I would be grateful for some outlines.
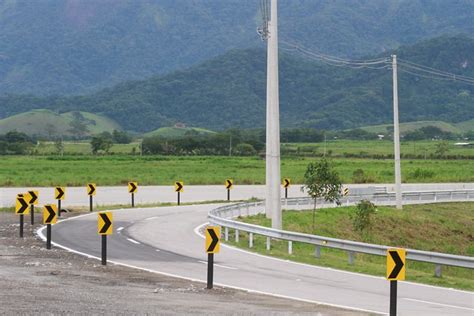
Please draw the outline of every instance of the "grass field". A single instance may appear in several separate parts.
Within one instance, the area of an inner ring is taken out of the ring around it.
[[[63,141],[65,155],[92,155],[92,151],[91,147],[90,142],[80,141],[81,142]],[[128,144],[115,144],[110,148],[109,153],[112,154],[133,154],[131,153],[140,154],[140,142],[132,142]],[[56,154],[56,150],[54,142],[48,141],[41,141],[35,148],[35,154],[40,155],[52,155]]]
[[[120,185],[132,180],[138,181],[141,185],[172,185],[174,181],[181,179],[187,184],[220,184],[227,178],[233,178],[236,185],[243,184],[263,184],[265,177],[265,161],[257,157],[207,157],[186,156],[182,157],[113,155],[114,156],[67,156],[63,157],[53,156],[4,156],[0,165],[0,186],[51,186],[55,185],[74,186],[81,186],[88,182],[94,182],[100,185]],[[404,182],[474,182],[474,160],[402,160],[402,177]],[[393,161],[389,160],[357,159],[333,159],[334,166],[341,176],[344,183],[353,183],[353,172],[358,169],[363,169],[367,181],[382,183],[393,182]],[[281,165],[281,176],[291,178],[293,183],[302,183],[304,173],[308,164],[318,158],[283,158]]]
[[[281,145],[282,151],[288,150],[292,152],[304,154],[321,154],[325,152],[330,155],[338,157],[352,155],[360,156],[389,155],[393,154],[394,149],[393,142],[388,140],[379,141],[379,140],[364,141],[338,140],[332,140],[325,143],[293,143]],[[400,145],[401,156],[407,155],[416,156],[422,158],[429,158],[435,154],[439,141],[402,141]],[[448,146],[448,151],[445,155],[465,157],[474,157],[474,147],[463,147],[454,145],[457,141],[449,141]]]
[[[413,205],[405,206],[402,213],[390,207],[379,207],[373,219],[373,225],[369,234],[360,234],[352,229],[351,215],[356,207],[344,207],[319,210],[316,215],[316,225],[315,234],[323,236],[360,241],[398,247],[440,252],[462,255],[474,256],[474,203],[446,203],[442,204]],[[273,240],[270,252],[265,249],[265,238],[261,236],[254,240],[254,251],[296,261],[381,276],[385,275],[385,257],[357,254],[353,265],[348,264],[348,256],[346,252],[332,249],[322,248],[320,259],[314,256],[315,246],[293,242],[293,255],[288,255],[286,242]],[[461,289],[474,290],[473,270],[443,266],[441,279],[434,276],[434,265],[420,262],[408,261],[406,277],[408,281],[412,281]],[[283,216],[283,229],[311,234],[312,211],[284,211]],[[241,218],[242,221],[259,225],[270,226],[270,222],[263,214],[246,218]],[[239,243],[229,242],[239,247],[248,248],[247,234],[241,233]],[[229,240],[234,240],[233,231]]]
[[[354,155],[363,157],[370,155],[389,155],[393,154],[393,142],[388,140],[381,141],[377,140],[365,141],[337,140],[329,140],[325,143],[283,143],[281,146],[282,154],[288,153],[292,155],[303,155],[307,156],[316,155],[320,155],[325,152],[331,156],[338,157],[343,157],[349,155]],[[430,158],[430,156],[435,154],[437,141],[427,141],[405,142],[401,141],[401,155],[407,155],[418,156],[421,158]],[[79,142],[64,142],[64,154],[68,155],[91,155],[91,149],[90,142],[85,141]],[[110,148],[110,153],[115,154],[138,154],[140,151],[140,141],[136,141],[129,144],[115,144]],[[463,157],[474,157],[474,147],[462,147],[454,145],[455,141],[450,141],[447,154]],[[42,141],[36,146],[35,150],[36,154],[43,155],[53,155],[57,153],[53,142],[46,142]],[[165,137],[177,137],[172,128],[163,128],[163,135],[169,135]]]

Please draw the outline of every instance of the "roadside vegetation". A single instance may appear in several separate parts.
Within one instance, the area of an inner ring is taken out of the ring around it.
[[[265,160],[259,157],[173,156],[148,156],[110,155],[106,156],[4,156],[0,165],[0,186],[81,186],[88,182],[94,182],[101,186],[126,184],[132,179],[142,185],[172,185],[178,178],[188,185],[222,184],[226,178],[234,179],[235,186],[246,184],[265,184]],[[456,160],[402,160],[402,179],[406,183],[455,182],[474,182],[474,160],[465,160],[461,162]],[[358,159],[335,158],[331,160],[343,183],[393,183],[393,160]],[[318,159],[309,157],[284,157],[281,162],[281,177],[290,178],[293,184],[303,183],[305,171],[309,163]]]
[[[394,207],[377,206],[375,211],[370,213],[368,222],[363,220],[368,217],[361,215],[356,206],[320,209],[316,213],[316,223],[315,234],[330,237],[398,247],[470,256],[474,256],[474,228],[473,203],[441,203],[443,204],[405,205],[403,211],[397,211]],[[322,247],[320,259],[315,257],[315,246],[293,242],[293,254],[289,256],[287,242],[272,240],[270,252],[266,250],[265,237],[259,236],[254,236],[254,248],[249,250],[260,253],[300,262],[380,276],[385,276],[385,257],[361,254],[357,254],[352,265],[348,263],[348,256],[346,252]],[[474,290],[474,280],[470,269],[443,266],[441,279],[434,276],[434,265],[420,262],[408,261],[406,279],[410,281],[469,290]],[[312,211],[283,211],[283,229],[306,233],[312,233]],[[272,222],[263,215],[239,218],[245,222],[270,227]],[[239,242],[235,243],[234,232],[230,231],[229,243],[238,247],[248,249],[248,237],[246,233],[240,233]]]

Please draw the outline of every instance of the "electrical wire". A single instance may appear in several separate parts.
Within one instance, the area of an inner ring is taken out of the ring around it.
[[[424,70],[431,71],[444,75],[451,77],[455,76],[457,78],[461,78],[469,80],[474,80],[474,78],[469,77],[461,75],[457,75],[444,71],[433,68],[415,63],[410,61],[398,58],[398,61],[403,63],[407,64],[412,67],[421,68]]]

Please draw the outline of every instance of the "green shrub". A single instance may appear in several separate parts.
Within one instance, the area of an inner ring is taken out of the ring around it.
[[[362,200],[357,204],[355,213],[351,217],[353,224],[353,229],[359,233],[368,232],[371,227],[371,216],[376,212],[376,205],[371,202],[367,200]]]

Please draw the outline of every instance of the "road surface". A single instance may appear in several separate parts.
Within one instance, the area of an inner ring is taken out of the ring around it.
[[[387,313],[389,309],[389,283],[383,278],[295,263],[250,253],[230,247],[222,247],[220,253],[215,256],[215,274],[214,279],[217,284],[306,301],[376,313]],[[206,256],[204,252],[204,242],[198,231],[198,227],[205,223],[208,211],[217,205],[188,206],[136,209],[114,211],[114,234],[109,238],[108,257],[113,262],[142,269],[200,281],[206,280]],[[405,282],[399,282],[399,296],[398,303],[399,315],[474,315],[474,293]],[[72,251],[100,258],[100,239],[97,233],[97,214],[93,213],[62,221],[53,227],[53,242]]]
[[[222,200],[227,200],[227,193],[223,185],[187,186],[185,182],[184,193],[181,194],[181,202],[185,203],[201,201]],[[135,204],[150,204],[160,202],[177,202],[177,196],[173,186],[139,186],[135,199]],[[126,205],[130,203],[130,195],[127,190],[127,186],[118,186],[102,187],[98,184],[97,189],[97,194],[94,198],[94,205]],[[46,204],[55,203],[54,196],[54,188],[0,188],[0,207],[6,207],[14,205],[16,194],[31,190],[39,190],[39,204]],[[403,184],[402,191],[435,190],[474,189],[474,183],[436,183],[432,184]],[[258,198],[264,198],[265,194],[265,187],[262,185],[238,185],[237,182],[231,192],[231,200],[245,200],[253,197]],[[66,187],[66,198],[61,205],[65,208],[75,206],[89,206],[89,198],[86,194],[86,186],[82,187]],[[394,184],[353,184],[348,185],[349,189],[356,188],[373,187],[386,188],[388,192],[394,192]],[[289,197],[297,197],[306,195],[300,190],[301,185],[292,185],[289,189]],[[282,198],[284,192],[282,188]]]

